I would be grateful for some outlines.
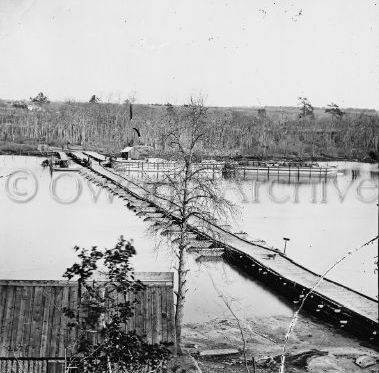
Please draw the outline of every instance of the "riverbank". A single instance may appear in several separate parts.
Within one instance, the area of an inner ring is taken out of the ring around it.
[[[346,162],[378,163],[379,155],[366,156],[362,157],[339,157],[325,154],[325,155],[312,157],[308,156],[300,157],[276,154],[266,156],[260,156],[256,155],[244,156],[239,155],[235,156],[225,155],[218,155],[213,157],[208,155],[204,155],[203,159],[214,159],[221,162],[234,161],[261,161],[280,160],[290,162],[336,162],[334,161]],[[34,156],[44,157],[48,156],[50,152],[55,150],[59,147],[51,147],[51,151],[44,151],[39,150],[37,145],[25,143],[0,142],[0,155],[11,155]],[[168,158],[170,155],[160,152],[156,152],[150,156],[162,158]],[[89,147],[88,150],[100,151],[99,149]]]
[[[238,349],[242,352],[243,346],[241,335],[242,330],[246,343],[246,355],[249,361],[253,356],[256,362],[256,372],[278,372],[279,365],[285,336],[291,319],[283,316],[257,317],[251,316],[248,320],[240,319],[241,330],[236,320],[232,317],[221,319],[215,319],[205,323],[198,323],[186,324],[183,331],[184,341],[188,351],[195,357],[203,373],[211,373],[226,372],[233,373],[246,372],[242,353],[237,356],[204,358],[199,353],[204,350],[229,349]],[[298,373],[306,371],[315,373],[324,372],[379,372],[379,347],[366,345],[343,331],[308,315],[302,316],[301,314],[288,342],[287,350],[288,354],[286,368],[286,372]],[[378,360],[376,364],[366,368],[362,368],[355,364],[355,360],[361,356],[368,356]],[[252,366],[249,371],[253,371]]]

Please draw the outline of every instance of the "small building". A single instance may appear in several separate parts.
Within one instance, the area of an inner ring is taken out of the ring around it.
[[[122,150],[121,151],[121,158],[127,160],[132,159],[132,153],[133,147],[126,147]]]
[[[121,158],[125,160],[132,160],[130,159],[137,160],[144,159],[148,157],[152,154],[153,154],[154,150],[151,146],[143,145],[135,145],[133,146],[128,146],[121,150]]]
[[[49,146],[46,144],[40,144],[37,146],[37,150],[43,152],[49,151]]]

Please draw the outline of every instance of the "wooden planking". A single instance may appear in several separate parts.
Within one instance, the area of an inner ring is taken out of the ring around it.
[[[162,286],[161,291],[161,318],[162,322],[161,329],[162,341],[167,341],[167,330],[168,326],[167,321],[167,288]]]
[[[4,354],[6,350],[9,353],[13,353],[10,349],[10,341],[12,340],[11,329],[13,323],[12,322],[13,317],[11,317],[13,313],[13,306],[15,299],[15,293],[16,293],[14,288],[9,288],[8,291],[8,295],[7,299],[5,303],[5,317],[3,321],[4,325],[3,326],[4,330],[3,333],[4,337],[2,342],[2,350]]]
[[[48,291],[44,293],[44,297],[43,312],[42,320],[41,339],[39,356],[46,356],[47,350],[47,344],[48,340],[47,337],[49,325],[49,319],[51,310],[52,300],[52,289],[48,289]]]
[[[131,293],[130,295],[129,293],[129,300],[133,311],[133,315],[128,321],[128,330],[131,331],[135,330],[135,310],[136,306],[135,302],[136,298],[135,299],[135,294]]]
[[[38,286],[39,287],[35,287],[34,302],[33,306],[32,319],[30,320],[31,324],[30,346],[31,346],[30,356],[34,357],[38,357],[40,351],[41,329],[41,319],[43,315],[42,310],[43,312],[43,288]]]
[[[58,356],[64,356],[64,353],[65,347],[68,343],[67,339],[65,338],[66,336],[66,325],[68,320],[66,318],[63,312],[60,312],[60,317],[61,319],[59,328],[58,339],[58,346],[57,348],[58,352]],[[62,308],[68,306],[69,292],[69,288],[64,286],[63,290],[62,301]]]
[[[143,292],[140,292],[136,294],[135,314],[135,330],[138,335],[143,335],[144,324],[143,307],[143,301],[144,297],[143,296]]]
[[[170,337],[168,337],[168,341],[170,342],[175,340],[175,332],[174,311],[174,296],[173,287],[169,288],[167,288],[167,329],[168,336],[174,336],[172,340],[170,340]]]
[[[66,334],[67,338],[66,347],[69,353],[75,349],[74,342],[76,338],[76,329],[73,327],[66,327]],[[75,308],[77,304],[78,293],[78,289],[76,286],[73,286],[69,287],[68,308],[72,309],[76,309]]]
[[[13,281],[0,280],[0,349],[0,357],[12,357],[16,351],[18,357],[63,357],[66,348],[68,352],[73,351],[76,330],[67,326],[68,320],[62,312],[63,307],[76,308],[77,304],[77,287],[75,283],[61,282],[52,281],[52,286],[48,287],[48,281]],[[173,274],[139,274],[145,285],[144,289],[137,294],[128,294],[127,297],[134,306],[134,314],[125,327],[129,330],[135,330],[150,343],[165,342],[173,342],[173,302],[169,302],[173,297]]]
[[[0,308],[0,354],[4,353],[3,352],[3,345],[6,341],[5,336],[6,309],[8,292],[9,287],[4,285],[0,291],[0,301],[1,299]]]
[[[144,313],[144,329],[145,335],[147,340],[151,343],[153,337],[151,325],[151,311],[149,307],[150,302],[149,301],[149,292],[151,291],[148,287],[143,293],[143,299],[144,305],[143,303]]]
[[[152,312],[152,343],[154,344],[158,342],[158,316],[156,310],[158,309],[157,298],[157,292],[158,288],[152,288],[151,291],[151,306],[153,311]]]
[[[16,287],[15,298],[15,302],[13,310],[14,318],[13,316],[12,330],[18,330],[18,325],[23,322],[22,319],[20,312],[21,311],[22,297],[22,293],[23,289],[18,287],[17,289]],[[18,346],[16,342],[17,336],[17,334],[13,333],[12,334],[10,344],[13,348],[16,356],[18,353]]]
[[[155,288],[156,292],[155,296],[156,302],[155,306],[155,310],[153,314],[156,315],[156,339],[155,343],[160,343],[162,340],[162,304],[161,300],[162,292],[162,288],[163,287],[159,286]]]
[[[18,350],[18,356],[23,356],[24,352],[22,348],[23,344],[22,343],[22,338],[24,326],[26,322],[26,317],[25,319],[26,311],[26,303],[28,296],[28,291],[26,288],[22,288],[21,301],[19,313],[19,321],[17,327],[17,329],[14,329],[16,333],[15,345]]]

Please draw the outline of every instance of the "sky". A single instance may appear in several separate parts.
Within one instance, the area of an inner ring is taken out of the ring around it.
[[[186,103],[191,96],[202,95],[210,106],[296,106],[299,96],[307,97],[314,106],[324,106],[333,101],[342,107],[379,108],[379,0],[300,0],[296,1],[242,0],[151,0],[0,0],[0,99],[26,99],[42,91],[52,100],[73,100],[88,101],[93,93],[107,101],[118,102],[132,96],[140,103]]]

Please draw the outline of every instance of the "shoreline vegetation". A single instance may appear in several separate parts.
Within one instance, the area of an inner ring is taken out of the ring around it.
[[[251,107],[207,107],[208,132],[210,140],[205,144],[201,144],[199,156],[203,159],[225,160],[230,159],[247,159],[262,160],[275,159],[299,161],[356,161],[373,163],[379,161],[379,115],[375,110],[355,109],[344,109],[343,116],[337,116],[323,108],[314,108],[312,115],[302,116],[300,107],[267,107],[263,108]],[[88,150],[95,150],[108,155],[119,151],[126,146],[143,145],[148,149],[146,156],[166,158],[170,156],[170,146],[166,143],[167,135],[167,110],[170,105],[163,105],[66,102],[62,103],[52,102],[30,107],[16,107],[7,101],[0,101],[0,154],[15,155],[46,155],[37,147],[42,144],[59,148],[75,145],[79,145]]]

